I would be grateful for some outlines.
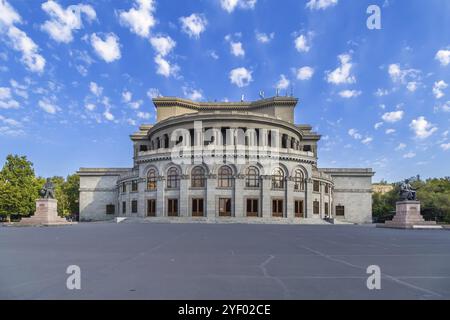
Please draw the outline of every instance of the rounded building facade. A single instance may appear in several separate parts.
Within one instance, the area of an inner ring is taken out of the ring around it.
[[[338,169],[318,170],[317,165],[317,146],[320,136],[312,131],[310,126],[294,124],[294,110],[298,100],[291,97],[276,97],[249,103],[201,103],[175,98],[154,98],[158,119],[155,125],[143,125],[131,138],[133,145],[133,167],[129,169],[80,169],[80,219],[85,220],[99,220],[117,216],[149,218],[164,217],[168,219],[175,217],[194,219],[203,217],[212,219],[235,218],[240,220],[259,218],[294,220],[299,219],[320,219],[331,218],[346,219],[346,204],[335,201],[335,183],[333,176]],[[352,175],[355,182],[373,175],[371,170],[359,171],[353,169]],[[349,170],[341,172],[346,178]]]

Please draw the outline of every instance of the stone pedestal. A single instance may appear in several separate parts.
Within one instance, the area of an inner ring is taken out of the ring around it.
[[[57,199],[37,199],[36,202],[36,211],[34,215],[28,218],[22,218],[18,225],[28,225],[30,226],[35,225],[39,226],[40,225],[44,226],[57,225],[67,225],[75,223],[69,222],[65,219],[58,216],[57,209]]]
[[[420,213],[420,201],[401,201],[396,203],[396,214],[392,221],[386,221],[384,227],[396,228],[405,229],[411,229],[416,228],[422,226],[426,227],[429,226],[436,226],[436,221],[425,221]]]

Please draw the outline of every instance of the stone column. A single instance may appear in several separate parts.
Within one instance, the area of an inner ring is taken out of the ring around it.
[[[286,202],[285,206],[286,210],[285,217],[290,218],[294,218],[295,215],[294,210],[294,182],[292,178],[293,177],[289,177],[286,182],[286,193],[285,200]]]
[[[206,178],[207,190],[207,194],[205,203],[206,205],[206,216],[209,218],[215,218],[216,216],[216,208],[215,191],[217,183],[217,176],[213,174],[209,174]]]
[[[305,199],[305,206],[306,206],[305,210],[306,218],[312,218],[314,217],[313,210],[313,195],[312,197],[313,189],[313,185],[312,178],[311,180],[310,178],[306,180],[305,193],[306,198]]]
[[[270,218],[272,215],[272,210],[271,206],[272,206],[270,194],[271,194],[271,188],[272,180],[270,175],[268,175],[263,177],[262,182],[263,186],[262,207],[262,217],[265,218]]]
[[[189,211],[189,188],[190,182],[189,175],[181,175],[180,178],[179,200],[179,216],[182,217],[187,217],[191,215]]]
[[[245,215],[244,202],[244,198],[245,176],[241,175],[237,175],[235,179],[234,180],[234,217],[244,217]]]
[[[164,177],[160,176],[157,180],[157,190],[156,211],[156,215],[157,217],[161,217],[166,216],[165,207],[166,209],[165,190],[165,181]]]
[[[139,179],[138,182],[138,198],[137,196],[138,204],[138,216],[142,217],[146,217],[146,205],[145,201],[146,179]]]

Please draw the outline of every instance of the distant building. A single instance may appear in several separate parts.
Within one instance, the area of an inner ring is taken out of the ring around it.
[[[134,147],[133,168],[81,168],[78,172],[80,176],[80,220],[104,220],[119,216],[128,217],[184,217],[191,220],[200,217],[219,219],[225,217],[243,219],[284,219],[288,222],[297,219],[323,219],[331,217],[357,223],[371,223],[372,177],[374,173],[371,168],[337,169],[317,168],[317,144],[321,137],[308,125],[294,123],[294,110],[298,102],[297,98],[279,96],[251,102],[196,102],[179,98],[161,97],[152,99],[157,111],[157,123],[153,125],[143,125],[131,137]]]
[[[376,193],[385,194],[393,190],[394,188],[395,187],[391,184],[373,184],[372,187],[373,193]]]

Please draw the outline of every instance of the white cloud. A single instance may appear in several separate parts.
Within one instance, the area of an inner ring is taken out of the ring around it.
[[[15,100],[12,97],[11,93],[11,89],[7,87],[0,87],[0,109],[16,109],[20,107],[19,103]]]
[[[414,91],[417,88],[418,82],[417,80],[420,80],[420,70],[414,69],[402,69],[400,65],[398,64],[391,64],[388,69],[388,73],[394,83],[395,82],[405,84],[406,84],[410,87],[408,88],[410,91]]]
[[[167,55],[173,50],[176,45],[176,42],[169,36],[155,36],[150,39],[150,42],[152,46],[157,53],[163,57]]]
[[[397,151],[404,150],[407,146],[406,144],[402,143],[400,143],[396,148],[395,150]]]
[[[98,97],[102,95],[103,91],[103,87],[99,86],[98,84],[94,82],[90,82],[89,88],[92,94],[96,95]]]
[[[32,39],[28,37],[26,33],[17,28],[13,26],[9,28],[9,29],[7,34],[12,43],[12,47],[17,51],[20,51],[22,54],[22,61],[29,70],[33,72],[42,72],[45,67],[46,61],[42,55],[38,54],[39,49]]]
[[[390,112],[383,114],[382,119],[387,122],[392,123],[398,122],[398,121],[402,120],[402,119],[404,115],[404,111],[400,111],[402,110],[398,111]]]
[[[135,110],[140,108],[140,107],[143,103],[143,101],[142,100],[138,100],[138,101],[129,102],[128,105],[131,109],[135,109]]]
[[[308,52],[310,49],[310,40],[304,35],[300,35],[295,39],[294,44],[295,42],[295,48],[300,52]]]
[[[104,116],[106,120],[110,121],[114,121],[115,117],[114,116],[110,111],[109,109],[108,109],[104,111],[103,116]]]
[[[46,63],[46,61],[43,56],[38,53],[39,47],[34,42],[26,33],[14,26],[17,23],[22,23],[22,20],[20,16],[10,4],[5,0],[0,0],[0,31],[5,28],[5,33],[9,40],[9,44],[13,49],[22,53],[22,57],[21,60],[28,70],[39,73],[43,71]]]
[[[417,82],[413,81],[409,82],[408,81],[407,88],[410,92],[415,92],[417,90],[418,84]]]
[[[132,93],[129,91],[126,91],[122,92],[122,101],[126,103],[130,102],[132,99]]]
[[[240,42],[235,42],[231,41],[230,44],[230,49],[232,54],[237,57],[243,57],[245,56],[245,52],[242,46],[242,43]]]
[[[340,61],[341,66],[331,72],[328,72],[327,80],[329,83],[338,84],[350,84],[356,82],[355,76],[351,75],[351,70],[353,65],[351,62],[351,56],[348,54],[342,54],[337,57]]]
[[[137,115],[137,117],[143,119],[147,120],[150,119],[151,115],[150,113],[146,112],[138,112]]]
[[[378,97],[382,97],[388,95],[390,93],[389,90],[378,88],[376,92],[375,93],[376,96]]]
[[[282,74],[280,75],[280,79],[277,83],[275,87],[278,89],[283,90],[287,89],[289,87],[290,83],[289,78],[288,80],[284,74]]]
[[[59,109],[58,107],[47,100],[39,100],[38,104],[41,109],[50,114],[55,114]]]
[[[380,128],[384,123],[383,122],[379,122],[375,124],[374,127],[376,130]]]
[[[445,143],[447,144],[441,144],[440,147],[445,151],[446,151],[450,150],[450,143]]]
[[[13,25],[16,23],[21,23],[22,21],[20,16],[10,4],[5,0],[0,0],[0,13],[1,11],[0,18],[0,25],[4,25],[8,27]]]
[[[82,13],[86,16],[88,21],[96,20],[96,13],[92,6],[83,4],[73,5],[69,6],[65,9],[61,7],[58,3],[52,0],[49,0],[41,5],[42,10],[46,12],[50,16],[50,20],[45,21],[41,28],[43,30],[49,34],[52,39],[58,42],[68,43],[73,40],[73,31],[81,29],[83,27],[82,20]]]
[[[189,37],[198,39],[199,38],[201,33],[204,32],[208,23],[206,19],[203,15],[194,13],[189,16],[185,17],[182,17],[179,19],[182,27],[182,31],[189,35]]]
[[[387,135],[395,133],[397,131],[394,129],[387,129],[385,132]]]
[[[338,2],[338,0],[309,0],[309,2],[305,6],[311,10],[318,10],[322,9],[323,10],[328,8],[329,7],[335,6]]]
[[[405,154],[404,153],[403,158],[408,159],[410,159],[416,157],[416,154],[413,152],[409,152]]]
[[[90,111],[94,111],[96,109],[96,105],[91,103],[89,103],[85,105],[85,108]]]
[[[340,92],[339,91],[339,95],[343,98],[348,98],[346,99],[358,97],[362,93],[361,91],[353,90],[344,90]]]
[[[242,87],[248,86],[253,79],[252,78],[252,71],[250,71],[243,67],[239,68],[238,68],[231,70],[229,77],[230,77],[231,82],[241,88]]]
[[[105,38],[104,40],[98,36],[94,32],[91,36],[91,44],[98,56],[108,63],[112,62],[121,58],[121,53],[120,49],[119,38],[113,33],[106,34]]]
[[[155,10],[155,0],[135,0],[132,8],[128,11],[124,11],[120,12],[119,16],[119,20],[121,24],[129,28],[131,32],[145,38],[149,36],[151,28],[155,26],[156,22],[155,18],[153,14]]]
[[[435,59],[439,61],[442,66],[446,66],[450,64],[450,50],[439,50],[436,54]]]
[[[348,133],[351,137],[357,140],[361,140],[362,138],[362,136],[359,132],[358,134],[358,130],[352,128],[352,129],[349,130]]]
[[[4,117],[5,116],[0,115],[0,121],[6,125],[12,126],[15,127],[21,127],[22,125],[21,123],[13,119]]]
[[[264,44],[271,42],[274,38],[275,34],[273,32],[269,34],[256,32],[255,34],[256,36],[257,41]]]
[[[414,131],[417,138],[421,139],[425,139],[432,135],[433,133],[437,131],[437,127],[436,127],[425,119],[425,117],[421,116],[418,118],[413,120],[410,124],[410,129]]]
[[[302,67],[297,70],[297,79],[300,80],[307,80],[311,79],[315,72],[313,68],[306,66],[304,67]]]
[[[168,61],[158,54],[154,59],[155,62],[157,66],[157,74],[159,74],[165,77],[176,76],[177,76],[179,69],[179,67],[175,64],[173,65]]]
[[[195,101],[199,101],[203,99],[203,94],[201,90],[194,89],[187,87],[182,87],[183,92],[185,97],[190,100]]]
[[[368,137],[364,138],[361,142],[361,143],[366,144],[368,144],[372,142],[373,140],[373,138],[371,137]]]
[[[150,88],[147,92],[147,96],[151,99],[157,98],[157,97],[161,96],[161,95],[158,89],[156,88]]]
[[[443,90],[447,88],[448,86],[448,85],[445,81],[441,80],[442,81],[435,82],[433,89],[433,94],[435,95],[436,99],[440,99],[440,98],[444,97],[445,93],[444,95]]]
[[[236,8],[237,7],[238,7],[242,9],[252,9],[256,6],[257,0],[220,0],[220,2],[222,9],[223,9],[229,13],[233,12]]]

